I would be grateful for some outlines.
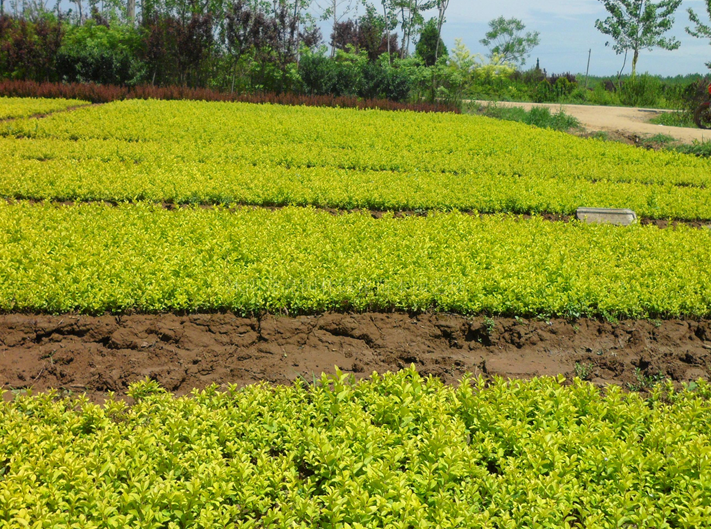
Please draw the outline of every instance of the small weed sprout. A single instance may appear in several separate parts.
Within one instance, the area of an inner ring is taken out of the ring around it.
[[[496,324],[494,320],[494,319],[488,317],[484,317],[484,326],[486,329],[487,334],[490,336],[492,335],[495,329]]]
[[[589,381],[592,377],[595,365],[589,362],[583,363],[576,362],[574,367],[575,371],[575,375],[580,379],[585,381]]]
[[[657,374],[651,375],[647,375],[639,368],[635,368],[635,376],[636,382],[627,384],[630,391],[643,391],[652,389],[657,385],[665,381],[667,377],[661,370]]]

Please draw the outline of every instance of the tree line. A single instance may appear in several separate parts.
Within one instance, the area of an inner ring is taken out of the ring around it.
[[[489,50],[487,59],[470,53],[459,40],[451,51],[440,38],[451,0],[137,0],[73,0],[70,8],[62,11],[58,2],[50,8],[49,0],[0,0],[0,78],[48,82],[89,82],[125,86],[179,86],[242,93],[296,93],[390,99],[394,101],[455,98],[483,92],[471,87],[501,84],[501,79],[521,71],[533,49],[540,43],[540,33],[526,29],[521,19],[500,17],[491,21],[482,42]],[[599,0],[610,15],[596,22],[596,27],[611,39],[607,43],[619,54],[630,57],[634,77],[640,52],[656,47],[678,49],[679,41],[666,36],[682,0]],[[571,76],[548,76],[537,67],[513,80],[532,84],[531,97],[552,97],[570,93]],[[689,8],[690,35],[711,40],[711,25],[704,22],[702,16]],[[331,34],[324,38],[318,26],[323,19],[331,22]],[[708,13],[711,18],[711,0],[705,0]]]

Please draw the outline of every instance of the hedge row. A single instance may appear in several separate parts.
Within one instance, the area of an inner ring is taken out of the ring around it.
[[[400,103],[387,100],[367,99],[345,96],[338,97],[326,95],[316,96],[285,93],[279,94],[242,94],[221,92],[203,88],[140,86],[129,87],[124,86],[101,85],[90,83],[39,83],[32,81],[6,80],[0,82],[0,96],[13,97],[32,97],[77,99],[89,101],[93,103],[105,103],[120,100],[133,99],[228,101],[260,104],[264,103],[295,106],[333,107],[398,111],[408,110],[419,112],[461,112],[457,107],[445,104],[424,102],[416,103]]]

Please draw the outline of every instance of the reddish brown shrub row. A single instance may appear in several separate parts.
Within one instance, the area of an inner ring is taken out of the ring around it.
[[[253,94],[241,95],[199,88],[142,86],[130,87],[77,83],[39,83],[32,81],[6,80],[0,82],[0,96],[15,97],[35,97],[77,99],[100,103],[104,103],[118,100],[131,99],[188,100],[247,102],[259,104],[266,103],[299,106],[336,107],[366,109],[377,109],[394,111],[405,110],[420,112],[449,112],[460,113],[459,109],[453,106],[436,103],[401,103],[385,100],[365,100],[352,97],[317,96],[290,94]]]

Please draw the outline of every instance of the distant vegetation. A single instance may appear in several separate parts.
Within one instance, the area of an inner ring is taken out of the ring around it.
[[[448,48],[440,37],[449,4],[448,0],[384,0],[378,3],[365,2],[358,13],[348,2],[328,1],[321,12],[311,0],[281,0],[275,3],[252,0],[216,0],[200,6],[189,0],[148,0],[137,5],[135,0],[89,3],[75,0],[72,10],[48,9],[41,2],[1,4],[7,8],[0,15],[0,80],[66,83],[91,83],[109,86],[196,89],[237,95],[265,94],[383,99],[403,103],[419,103],[424,100],[460,104],[462,100],[477,99],[658,107],[685,110],[697,103],[704,81],[702,75],[668,78],[645,75],[598,77],[549,72],[537,62],[531,69],[522,69],[539,41],[540,32],[528,30],[520,19],[499,17],[491,21],[482,41],[490,50],[486,56],[471,53],[461,41]],[[325,37],[320,32],[319,20],[331,20],[331,34]]]

